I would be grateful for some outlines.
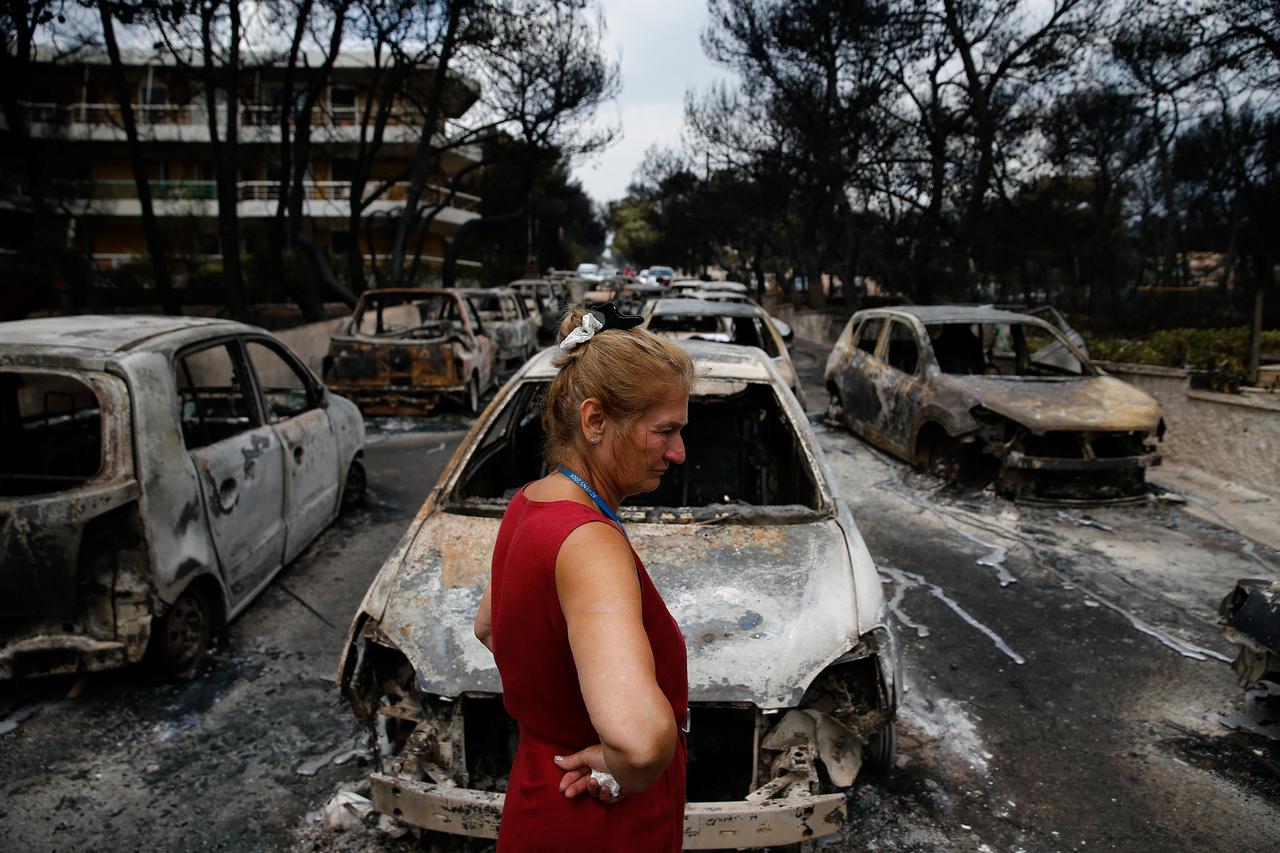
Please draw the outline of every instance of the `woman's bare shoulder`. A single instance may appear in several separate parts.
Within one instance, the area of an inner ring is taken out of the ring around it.
[[[629,598],[635,587],[636,568],[629,544],[619,529],[602,518],[597,522],[585,523],[574,529],[564,540],[557,558],[556,569],[557,584],[562,598],[567,594],[583,593],[592,598],[601,595],[610,596],[619,591]]]

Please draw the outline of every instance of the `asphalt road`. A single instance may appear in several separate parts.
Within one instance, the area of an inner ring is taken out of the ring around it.
[[[898,767],[887,778],[862,781],[850,792],[847,830],[820,847],[843,851],[1271,850],[1280,834],[1280,751],[1265,722],[1280,711],[1257,696],[1249,709],[1225,659],[1234,653],[1214,627],[1215,607],[1239,576],[1275,576],[1280,555],[1184,513],[1184,505],[1160,500],[1136,506],[1083,510],[1027,507],[981,492],[953,493],[836,428],[818,423],[820,440],[878,566],[900,628],[905,680]],[[54,681],[0,693],[1,850],[132,849],[324,850],[399,849],[410,844],[372,826],[341,834],[325,831],[317,813],[339,786],[351,786],[368,772],[361,733],[336,691],[333,672],[346,628],[368,582],[399,539],[459,438],[465,421],[446,418],[423,423],[383,422],[368,447],[370,504],[333,525],[233,624],[228,642],[196,680],[160,683],[137,671],[97,675],[82,682]],[[813,406],[821,406],[820,351],[800,346],[795,354]]]

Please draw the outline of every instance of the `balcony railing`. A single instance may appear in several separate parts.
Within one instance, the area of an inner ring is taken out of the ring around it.
[[[215,181],[203,180],[151,180],[149,184],[154,199],[178,201],[185,200],[213,201],[217,199],[217,185]],[[133,180],[101,180],[88,182],[76,182],[67,188],[74,197],[86,199],[115,200],[129,200],[137,198],[136,186]],[[456,193],[450,202],[449,189],[435,185],[426,185],[421,200],[421,204],[447,206],[470,212],[479,212],[481,197],[461,192]],[[336,181],[310,181],[303,184],[304,199],[310,201],[350,201],[352,183]],[[276,201],[280,200],[281,184],[276,181],[242,181],[237,184],[237,201]],[[392,185],[376,201],[403,202],[407,197],[410,183],[400,182]],[[365,191],[365,199],[370,198],[377,185],[368,185]]]
[[[69,104],[28,102],[24,104],[30,122],[63,125],[74,123],[123,127],[123,121],[118,103],[89,103]],[[135,104],[133,110],[138,125],[197,125],[202,127],[207,124],[207,111],[203,104]],[[360,105],[334,107],[317,106],[312,115],[312,127],[355,127],[363,114]],[[247,103],[238,108],[238,122],[245,127],[276,127],[280,124],[281,110],[279,105]],[[421,127],[424,119],[420,111],[403,108],[393,108],[388,115],[388,125]],[[219,105],[219,121],[221,125],[224,107]]]

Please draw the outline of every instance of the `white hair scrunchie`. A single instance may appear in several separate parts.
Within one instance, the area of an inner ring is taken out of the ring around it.
[[[569,352],[576,346],[589,340],[604,327],[604,323],[589,311],[583,317],[580,327],[573,329],[559,344],[560,349],[565,352]]]

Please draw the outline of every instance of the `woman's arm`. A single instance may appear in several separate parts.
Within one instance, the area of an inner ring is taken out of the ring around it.
[[[481,643],[492,652],[491,586],[491,578],[486,583],[478,609],[474,626],[474,633]]]
[[[674,755],[677,733],[672,707],[657,683],[652,650],[643,626],[640,586],[629,546],[615,527],[601,523],[589,523],[575,529],[562,544],[556,563],[557,589],[584,701],[602,746],[577,754],[593,769],[613,774],[624,794],[642,791],[659,779]]]

